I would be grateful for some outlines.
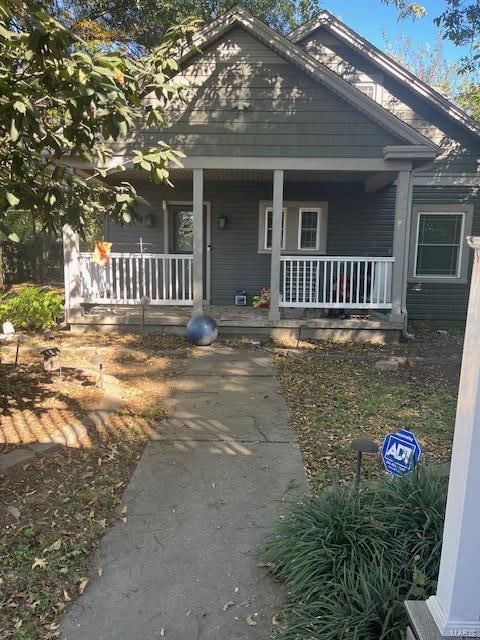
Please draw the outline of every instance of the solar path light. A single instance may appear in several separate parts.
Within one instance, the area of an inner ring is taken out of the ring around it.
[[[94,365],[98,365],[99,369],[99,386],[102,391],[104,389],[103,368],[104,360],[103,356],[102,356],[98,354],[93,357],[92,356],[91,363]]]
[[[367,438],[362,437],[354,439],[351,443],[351,448],[357,452],[356,466],[355,475],[355,483],[358,488],[360,480],[361,469],[362,459],[362,454],[376,454],[378,450],[378,447],[374,441]]]
[[[147,296],[143,296],[140,300],[142,307],[142,313],[141,330],[142,334],[144,333],[145,323],[145,315],[146,309],[151,303],[151,299]]]
[[[52,372],[61,369],[60,353],[60,349],[56,347],[48,348],[41,351],[41,353],[43,356],[43,365],[44,371]]]

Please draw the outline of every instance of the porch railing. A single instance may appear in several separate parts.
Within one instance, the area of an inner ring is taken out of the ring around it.
[[[92,252],[82,252],[78,254],[79,264],[79,302],[105,304],[139,304],[142,296],[148,296],[152,304],[173,305],[193,305],[192,255],[141,253],[111,253],[109,263],[105,268],[92,262]]]
[[[363,257],[317,256],[308,257],[292,256],[281,256],[281,307],[361,309],[392,309],[391,290],[393,257]]]

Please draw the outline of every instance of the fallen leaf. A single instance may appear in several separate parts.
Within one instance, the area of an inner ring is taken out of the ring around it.
[[[272,568],[275,566],[274,563],[266,561],[258,561],[256,564],[257,567],[264,568]]]
[[[246,618],[247,624],[251,626],[255,626],[258,624],[256,620],[255,620],[253,615],[251,615]],[[256,615],[255,613],[254,615]]]
[[[103,568],[101,567],[100,566],[97,570],[97,572],[98,576],[102,576],[103,574]]]
[[[8,513],[13,516],[16,520],[19,520],[21,514],[18,508],[14,506],[8,506],[7,509],[7,513]]]
[[[89,579],[87,578],[82,578],[80,581],[78,589],[80,594],[84,594],[83,593],[89,581]]]
[[[32,565],[32,569],[38,568],[45,569],[47,565],[47,562],[42,558],[35,558],[33,563]]]
[[[71,600],[71,599],[67,591],[64,588],[63,593],[64,599],[66,602],[70,602]]]
[[[60,550],[62,542],[61,539],[59,539],[54,542],[48,547],[43,551],[45,552],[56,551]]]
[[[127,514],[128,510],[128,505],[127,507],[126,505],[122,507],[122,514]]]
[[[230,607],[234,606],[235,603],[232,601],[228,601],[228,602],[224,604],[223,609],[225,611],[227,611]]]

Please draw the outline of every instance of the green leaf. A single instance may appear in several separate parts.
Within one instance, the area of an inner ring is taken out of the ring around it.
[[[19,133],[16,127],[16,124],[14,119],[11,120],[10,133],[10,138],[12,142],[16,142],[19,138]]]
[[[12,206],[16,206],[21,201],[12,193],[7,191],[6,193],[6,197],[11,207]]]
[[[18,100],[14,102],[13,107],[15,110],[23,114],[27,113],[26,112],[26,106],[22,101],[18,101]]]

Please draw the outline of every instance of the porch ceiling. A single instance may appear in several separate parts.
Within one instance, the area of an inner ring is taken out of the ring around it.
[[[366,183],[368,179],[377,174],[373,172],[345,171],[285,171],[284,182],[343,182]],[[273,182],[273,171],[269,170],[219,169],[205,169],[204,174],[204,180],[215,182],[230,181],[249,182]],[[193,178],[193,169],[170,169],[172,182],[191,182]],[[149,181],[148,173],[135,170],[128,170],[119,174],[121,179],[134,182]]]

